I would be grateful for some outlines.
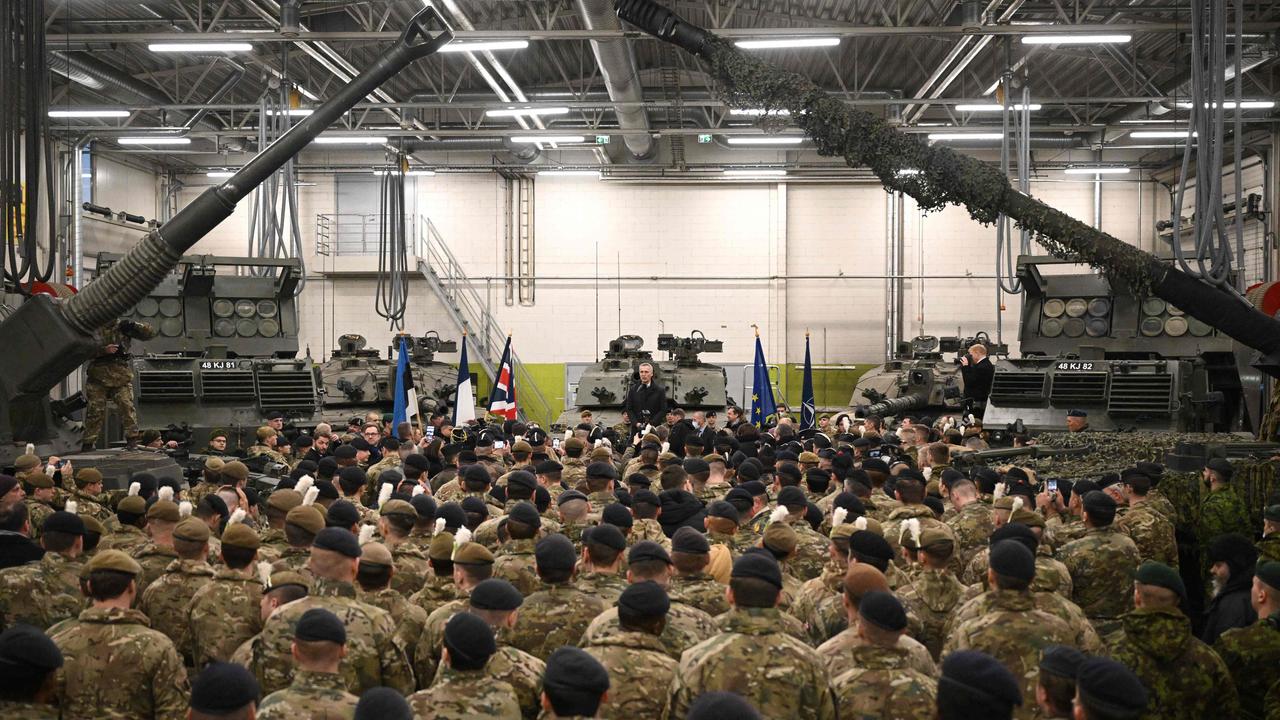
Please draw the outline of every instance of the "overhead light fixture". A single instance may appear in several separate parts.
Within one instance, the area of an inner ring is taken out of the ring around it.
[[[372,145],[385,144],[388,142],[388,138],[384,136],[355,135],[323,135],[323,134],[313,139],[316,144],[365,144]]]
[[[1276,102],[1268,100],[1246,100],[1239,103],[1240,109],[1269,109],[1274,107]],[[1223,106],[1224,109],[1236,109],[1237,105],[1236,101],[1224,101]],[[1178,102],[1177,107],[1185,109],[1189,109],[1193,107],[1193,103],[1189,102]],[[1216,107],[1217,103],[1206,103],[1201,106],[1206,107],[1212,106]]]
[[[530,116],[563,115],[568,114],[570,108],[564,107],[546,107],[544,108],[514,108],[487,110],[485,114],[488,117],[517,117]]]
[[[1126,174],[1130,172],[1130,168],[1121,166],[1077,166],[1064,169],[1063,172],[1067,174],[1083,174],[1087,175],[1102,174]]]
[[[553,169],[551,170],[539,170],[535,173],[539,176],[560,177],[601,177],[600,171],[596,170],[566,169]]]
[[[1138,139],[1181,138],[1186,138],[1188,135],[1187,131],[1185,130],[1160,130],[1138,131],[1132,131],[1128,133],[1128,137]],[[1190,136],[1195,138],[1198,134],[1193,132]]]
[[[510,40],[508,41],[486,41],[466,43],[450,43],[441,48],[438,52],[445,53],[455,53],[485,51],[518,50],[526,49],[530,43],[526,40]]]
[[[271,109],[267,110],[267,114],[275,116],[282,115],[297,117],[303,117],[312,115],[315,111],[311,108],[290,108],[283,110],[277,110]]]
[[[827,47],[838,46],[841,38],[835,37],[797,37],[793,38],[761,40],[744,40],[735,42],[736,46],[743,49],[773,49]]]
[[[895,171],[895,175],[898,177],[919,176],[922,172],[918,169],[910,168],[906,168]]]
[[[175,43],[153,43],[148,45],[148,49],[152,52],[163,53],[225,53],[248,52],[253,49],[252,44],[241,42],[177,42]]]
[[[771,116],[790,116],[790,111],[784,108],[767,110],[762,108],[735,108],[730,110],[729,114],[733,116],[751,116],[755,117],[768,115]]]
[[[1068,34],[1036,34],[1032,35],[1023,35],[1021,44],[1034,45],[1064,45],[1128,43],[1133,38],[1128,34],[1072,35]]]
[[[521,144],[547,143],[568,144],[584,142],[586,138],[581,135],[568,135],[564,136],[517,136],[510,138],[511,142]]]
[[[726,142],[731,145],[793,145],[803,143],[806,138],[799,136],[742,136],[738,137],[729,137]]]
[[[929,140],[946,141],[985,140],[999,140],[1004,137],[1004,133],[988,132],[975,132],[971,133],[931,133],[927,136]]]
[[[960,112],[1000,112],[1004,110],[1004,106],[998,103],[981,103],[979,104],[960,104],[955,106],[955,109]],[[1024,105],[1019,103],[1010,106],[1010,109],[1016,111],[1027,111],[1032,112],[1041,110],[1042,105],[1034,103]]]
[[[92,179],[92,174],[90,173],[82,173],[80,177],[83,179]]]
[[[779,177],[787,175],[787,171],[783,169],[731,169],[722,171],[724,175],[730,177]]]
[[[222,170],[220,171],[210,171],[206,172],[206,177],[213,179],[220,179],[233,177],[234,172],[226,170]]]
[[[436,174],[434,170],[418,169],[413,169],[405,172],[404,176],[425,176],[430,177]],[[391,171],[383,169],[374,169],[372,173],[376,176],[383,176],[389,174]]]
[[[61,110],[48,110],[48,117],[55,118],[125,118],[131,115],[131,111],[120,109],[65,109]]]
[[[1124,119],[1118,120],[1119,124],[1135,124],[1139,125],[1152,124],[1172,124],[1181,121],[1173,119],[1149,119]]]
[[[134,137],[121,137],[116,139],[116,143],[122,145],[187,145],[191,143],[191,139],[186,137],[166,136],[154,136],[150,137],[140,136]]]

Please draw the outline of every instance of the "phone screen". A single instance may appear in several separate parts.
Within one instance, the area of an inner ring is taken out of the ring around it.
[[[435,432],[435,426],[427,426],[425,429],[425,434],[428,438],[434,436]]]
[[[553,448],[558,449],[560,448],[561,444],[561,440],[557,438],[553,440]]]
[[[1048,480],[1046,483],[1046,488],[1049,493],[1057,493],[1057,480]]]
[[[493,447],[496,449],[501,449],[505,447],[504,441],[498,440],[493,442]]]

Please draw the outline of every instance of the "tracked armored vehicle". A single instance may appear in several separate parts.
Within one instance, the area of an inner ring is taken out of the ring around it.
[[[437,410],[446,411],[456,386],[457,370],[455,366],[434,360],[435,354],[457,352],[457,341],[442,340],[437,332],[431,331],[422,336],[396,335],[384,359],[377,349],[367,348],[367,340],[359,334],[342,335],[330,359],[320,364],[318,370],[323,393],[321,417],[324,422],[345,426],[348,419],[373,411],[383,413],[392,411],[398,349],[402,339],[407,341],[410,353],[409,364],[418,398],[419,410],[423,418]]]
[[[1008,353],[1008,345],[995,343],[982,332],[971,338],[922,336],[901,344],[892,360],[863,374],[856,384],[850,403],[856,416],[896,417],[910,413],[943,414],[964,412],[963,383],[959,365],[953,355],[964,352],[975,343],[985,344],[992,359]],[[953,354],[951,359],[944,358],[944,352]]]

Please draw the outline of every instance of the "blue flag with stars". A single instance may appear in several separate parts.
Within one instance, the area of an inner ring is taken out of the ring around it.
[[[759,428],[763,428],[765,424],[776,417],[776,406],[770,383],[768,368],[764,356],[761,342],[757,333],[756,339],[753,375],[753,386],[751,408],[751,423]]]
[[[809,337],[806,332],[806,344],[803,375],[802,395],[801,418],[800,426],[801,430],[810,429],[815,426],[816,405],[814,396],[812,370],[810,354]]]

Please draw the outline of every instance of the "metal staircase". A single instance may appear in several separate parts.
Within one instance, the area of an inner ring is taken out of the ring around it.
[[[492,383],[495,378],[508,335],[488,311],[488,305],[476,290],[438,231],[428,218],[423,217],[419,223],[415,249],[419,271],[439,298],[456,325],[469,335],[468,348],[470,359],[479,362]],[[558,415],[541,393],[524,364],[520,361],[513,347],[512,360],[519,419],[523,422],[536,421],[548,426]]]

